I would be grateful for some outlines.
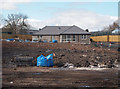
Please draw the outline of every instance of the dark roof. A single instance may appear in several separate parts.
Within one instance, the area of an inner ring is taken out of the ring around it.
[[[90,33],[74,25],[72,26],[46,26],[42,29],[32,35],[54,35],[67,34],[90,34]]]
[[[38,32],[40,30],[27,30],[30,32]]]

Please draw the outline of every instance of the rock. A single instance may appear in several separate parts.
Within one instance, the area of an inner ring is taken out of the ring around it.
[[[58,67],[63,67],[64,65],[64,63],[61,62],[54,64]]]
[[[65,56],[65,54],[60,54],[61,57]]]
[[[113,64],[108,64],[107,67],[110,68],[117,67]]]
[[[75,66],[76,67],[81,67],[81,64],[80,63],[76,63]]]
[[[15,61],[13,60],[15,59],[11,59],[11,62]]]
[[[75,52],[77,52],[77,50],[72,51]]]
[[[90,65],[94,66],[98,66],[98,63],[96,62],[90,62]]]
[[[11,81],[10,84],[13,84],[13,81]]]
[[[70,63],[66,63],[64,66],[64,68],[74,68],[74,64]]]
[[[53,51],[49,49],[45,51],[48,52],[46,53]]]
[[[83,57],[87,57],[87,55],[82,55]]]
[[[41,52],[43,51],[38,51]]]
[[[98,64],[98,67],[101,68],[106,68],[108,66],[103,64]]]
[[[58,59],[62,59],[60,56]]]
[[[14,70],[17,70],[17,68],[14,68]]]
[[[85,67],[89,67],[90,65],[89,61],[86,61],[85,66]]]
[[[91,68],[94,68],[96,66],[90,65]]]
[[[95,58],[99,60],[101,58],[98,56]]]

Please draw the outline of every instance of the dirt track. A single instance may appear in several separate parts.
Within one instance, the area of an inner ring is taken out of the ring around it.
[[[38,86],[47,87],[118,87],[117,79],[118,79],[117,69],[109,69],[96,71],[86,70],[54,70],[49,68],[32,67],[28,67],[22,68],[24,67],[19,67],[14,70],[14,68],[3,69],[3,86],[8,86],[21,87],[40,87]]]
[[[84,45],[68,43],[59,44],[47,43],[28,43],[10,42],[3,42],[2,50],[3,48],[2,56],[4,57],[2,58],[3,64],[3,87],[7,86],[29,87],[70,87],[76,87],[81,89],[81,87],[116,87],[117,89],[118,83],[118,73],[116,68],[110,68],[106,70],[92,71],[94,70],[56,70],[48,68],[34,67],[36,66],[26,67],[16,67],[14,64],[13,66],[11,61],[12,61],[16,55],[28,56],[35,57],[42,54],[45,55],[47,55],[54,52],[56,55],[56,57],[54,57],[54,62],[56,67],[61,66],[63,66],[66,62],[71,63],[78,67],[90,67],[88,66],[93,65],[95,66],[99,64],[103,65],[101,64],[107,65],[107,68],[117,64],[118,56],[118,52],[114,49],[106,49],[94,47],[93,45]]]

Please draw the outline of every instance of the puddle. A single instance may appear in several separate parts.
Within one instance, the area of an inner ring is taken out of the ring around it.
[[[81,87],[92,87],[90,86],[78,86]]]
[[[74,70],[74,68],[64,68],[60,67],[62,68],[49,68],[52,70]]]
[[[49,68],[52,70],[104,70],[108,68],[95,68],[83,67],[79,67],[69,68],[65,68],[61,67],[59,68]]]
[[[111,79],[103,79],[107,81]]]
[[[84,67],[79,67],[81,68],[77,67],[79,68],[75,68],[75,70],[104,70],[108,68],[100,68],[96,67],[96,68]]]
[[[34,75],[40,75],[42,73],[31,73]]]

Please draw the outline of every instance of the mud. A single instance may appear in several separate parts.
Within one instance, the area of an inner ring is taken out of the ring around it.
[[[118,59],[118,51],[114,48],[115,49],[101,48],[96,47],[93,45],[84,45],[69,43],[35,43],[25,42],[21,43],[17,42],[3,42],[2,45],[2,52],[3,78],[3,83],[2,81],[3,88],[6,88],[13,89],[17,87],[17,89],[26,88],[26,87],[33,88],[33,87],[47,89],[45,88],[54,89],[58,88],[69,89],[75,89],[73,88],[80,89],[93,88],[97,89],[101,88],[106,89],[117,89],[119,85],[118,70],[117,71]],[[35,65],[29,66],[31,65],[22,66],[18,66],[13,62],[15,57],[18,56],[23,56],[32,57],[36,58],[37,56],[42,54],[46,56],[47,55],[51,53],[55,53],[56,55],[54,58],[54,62],[55,66],[51,68],[41,67],[35,67]],[[104,68],[106,69],[100,70],[96,70],[76,69],[61,69],[58,67],[62,67],[65,63],[70,63],[74,64],[75,67],[80,67],[78,68],[85,67],[90,68],[91,66]]]

